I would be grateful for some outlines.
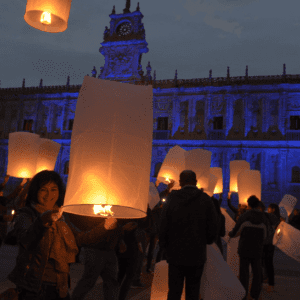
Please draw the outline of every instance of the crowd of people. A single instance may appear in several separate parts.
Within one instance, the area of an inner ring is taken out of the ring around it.
[[[6,213],[8,204],[12,202],[17,213],[14,218],[15,224],[11,235],[15,236],[19,248],[16,266],[7,278],[16,285],[19,300],[83,299],[94,286],[100,275],[103,281],[103,293],[105,299],[125,300],[131,288],[143,288],[140,278],[144,259],[147,259],[146,272],[153,273],[154,264],[166,259],[169,265],[168,300],[180,300],[185,278],[186,290],[186,299],[192,300],[201,299],[200,284],[206,257],[206,246],[215,243],[223,254],[221,238],[225,236],[225,219],[220,209],[221,201],[207,195],[204,191],[197,188],[196,174],[192,171],[186,170],[180,174],[179,181],[181,189],[171,191],[175,181],[170,182],[165,190],[160,193],[160,202],[151,210],[148,204],[147,217],[140,219],[118,220],[112,217],[102,220],[89,230],[79,230],[72,220],[72,214],[62,213],[61,208],[64,202],[65,188],[60,175],[54,171],[41,171],[31,179],[24,179],[14,192],[7,197],[0,196],[2,223],[8,220]],[[231,194],[228,193],[228,206],[235,215],[236,225],[229,234],[230,238],[240,237],[238,252],[240,259],[239,280],[248,294],[249,274],[249,263],[252,266],[253,280],[250,296],[254,299],[258,299],[263,281],[267,279],[270,293],[274,288],[274,269],[273,260],[275,248],[272,243],[274,232],[281,221],[285,221],[280,215],[278,204],[270,204],[267,213],[263,202],[251,195],[246,205],[240,205],[236,209],[231,202]],[[70,296],[70,264],[78,262],[81,248],[84,247],[84,272]],[[289,223],[300,231],[300,211],[295,209]],[[7,228],[2,228],[0,234],[0,242],[4,241]],[[0,189],[2,193],[9,178],[7,175]],[[153,256],[158,245],[159,249],[156,257]],[[157,180],[156,187],[161,183]]]

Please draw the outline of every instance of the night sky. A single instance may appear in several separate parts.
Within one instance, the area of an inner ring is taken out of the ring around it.
[[[144,16],[143,20],[149,52],[143,55],[142,63],[144,72],[149,61],[158,79],[173,79],[177,68],[179,79],[203,78],[208,76],[211,68],[213,77],[226,77],[228,65],[232,76],[244,76],[247,64],[249,76],[270,75],[281,75],[286,62],[286,74],[300,74],[299,45],[300,47],[299,31],[300,27],[299,12],[300,5],[298,0],[150,0],[140,0],[140,10]],[[27,79],[24,86],[38,86],[42,77],[44,86],[66,84],[68,74],[70,78],[70,84],[82,84],[84,76],[91,73],[94,65],[99,75],[100,67],[104,65],[104,58],[99,52],[105,27],[109,27],[110,15],[115,4],[117,14],[122,13],[127,0],[73,0],[67,30],[61,33],[46,33],[30,27],[24,19],[26,0],[1,0],[0,9],[0,30],[1,88],[21,87],[23,78]],[[138,0],[131,0],[131,11],[135,11]]]

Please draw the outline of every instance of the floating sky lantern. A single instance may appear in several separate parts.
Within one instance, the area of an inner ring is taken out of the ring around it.
[[[44,170],[54,170],[58,154],[61,146],[60,144],[49,139],[40,138],[39,154],[37,160],[36,173],[38,173]]]
[[[8,152],[8,157],[7,174],[13,177],[22,178],[32,178],[36,173],[37,160],[39,152],[40,140],[40,136],[37,134],[26,132],[15,132],[13,133],[9,133]]]
[[[250,165],[247,161],[241,160],[237,160],[233,161],[230,161],[230,192],[238,192],[237,179],[238,174],[242,171],[245,170],[250,170]]]
[[[149,198],[149,177],[151,164],[153,120],[152,99],[152,86],[139,86],[107,80],[103,80],[85,76],[78,98],[71,140],[69,175],[63,210],[68,213],[84,216],[106,217],[109,209],[115,218],[144,218],[146,214]],[[98,209],[98,204],[102,206],[103,212]]]
[[[149,206],[151,210],[155,207],[160,200],[159,194],[157,188],[156,188],[154,183],[152,182],[150,182],[149,189]]]
[[[286,194],[278,205],[280,207],[284,207],[286,211],[288,216],[293,212],[294,208],[297,203],[298,199],[292,195]]]
[[[26,11],[24,17],[25,21],[31,26],[39,30],[53,33],[58,32],[62,32],[66,30],[68,26],[68,22],[71,5],[72,0],[27,0]]]
[[[219,194],[223,192],[223,183],[222,168],[217,167],[213,167],[211,168],[210,169],[210,173],[217,177],[218,179],[215,188],[213,192],[213,194]]]
[[[292,258],[299,262],[300,262],[300,230],[297,229],[290,225],[285,222],[281,222],[278,226],[273,237],[273,245],[277,246],[279,249]]]
[[[210,151],[198,148],[199,149],[193,149],[185,152],[185,169],[194,171],[196,173],[197,183],[197,187],[206,189],[208,188],[209,176],[210,172],[211,156],[212,152]]]
[[[203,190],[211,197],[213,196],[216,185],[217,185],[218,177],[210,173],[209,176],[209,182],[207,190]]]
[[[261,176],[260,171],[256,170],[244,170],[238,174],[238,187],[239,203],[242,204],[246,204],[247,206],[247,201],[250,196],[255,195],[260,201],[261,199]]]
[[[171,179],[178,183],[179,181],[179,176],[182,171],[185,170],[185,154],[186,150],[177,145],[175,146],[169,150],[162,164],[158,174],[157,179],[165,184],[169,184]]]

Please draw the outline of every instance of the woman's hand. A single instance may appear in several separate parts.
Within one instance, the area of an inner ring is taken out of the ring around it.
[[[122,239],[119,244],[119,252],[122,253],[126,252],[127,248],[125,243],[123,239]]]
[[[228,192],[228,197],[227,195],[228,200],[230,200],[231,194],[231,192]]]
[[[142,254],[143,252],[143,250],[141,242],[139,242],[138,245],[139,250]]]
[[[57,214],[60,212],[57,210],[47,210],[49,211],[45,211],[40,217],[41,220],[43,224],[43,226],[48,227],[49,227],[53,224],[52,223],[56,221]]]
[[[108,230],[112,230],[116,228],[117,226],[117,219],[109,217],[110,218],[106,218],[104,225],[105,229]]]

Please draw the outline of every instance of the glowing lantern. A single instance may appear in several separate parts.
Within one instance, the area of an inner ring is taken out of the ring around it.
[[[12,133],[9,133],[8,152],[8,157],[7,174],[13,177],[24,178],[32,178],[36,173],[36,168],[40,142],[40,136],[37,134],[26,132],[16,132]]]
[[[284,206],[280,206],[279,208],[280,214],[281,217],[285,219],[286,223],[288,220],[288,214]]]
[[[179,176],[181,172],[185,169],[185,153],[186,151],[177,145],[175,146],[169,150],[162,164],[159,172],[157,178],[160,182],[167,184],[170,182],[170,178],[178,183],[179,181]]]
[[[210,173],[217,177],[218,178],[215,189],[214,188],[213,194],[219,194],[223,192],[223,181],[222,172],[222,168],[217,167],[214,167],[210,168]]]
[[[261,199],[261,176],[260,171],[256,170],[244,170],[238,174],[238,187],[239,203],[242,204],[246,204],[247,206],[247,201],[250,196],[255,195],[260,201]]]
[[[154,183],[152,182],[150,182],[149,189],[149,206],[151,210],[155,207],[160,200],[159,194],[157,188],[156,188]]]
[[[206,190],[208,189],[209,181],[209,173],[208,175],[204,175],[199,178],[197,178],[197,186],[200,190],[202,187],[205,191]]]
[[[58,154],[61,146],[60,144],[48,139],[41,138],[40,141],[39,154],[37,160],[36,173],[39,173],[40,171],[47,170],[54,170]]]
[[[289,216],[292,212],[294,208],[297,203],[298,199],[292,195],[286,194],[281,201],[278,206],[280,207],[284,207],[288,215]]]
[[[111,206],[111,211],[115,218],[142,218],[146,216],[149,197],[149,177],[151,164],[153,120],[152,99],[152,86],[139,86],[107,80],[103,80],[85,76],[78,98],[72,134],[69,170],[69,175],[63,210],[68,213],[86,216],[107,216],[107,209],[102,213],[94,209],[94,205]],[[101,94],[101,101],[98,100]]]
[[[239,173],[244,170],[250,170],[250,165],[247,161],[241,160],[236,160],[234,161],[230,161],[230,192],[238,192],[237,178]]]
[[[212,197],[218,180],[218,177],[212,174],[209,174],[209,182],[207,190],[204,191],[208,194],[208,195]]]
[[[193,150],[186,151],[185,154],[185,169],[194,171],[196,174],[197,182],[199,178],[204,177],[209,178],[210,171],[211,157],[212,152],[207,150],[201,149],[191,149]]]
[[[281,222],[278,226],[273,238],[273,245],[277,246],[279,249],[292,258],[299,262],[300,262],[300,230],[297,229],[290,225],[285,222]]]
[[[56,32],[62,32],[66,30],[68,26],[68,22],[71,5],[72,0],[27,0],[26,11],[24,17],[25,21],[31,26],[37,29],[42,31],[55,33]]]

